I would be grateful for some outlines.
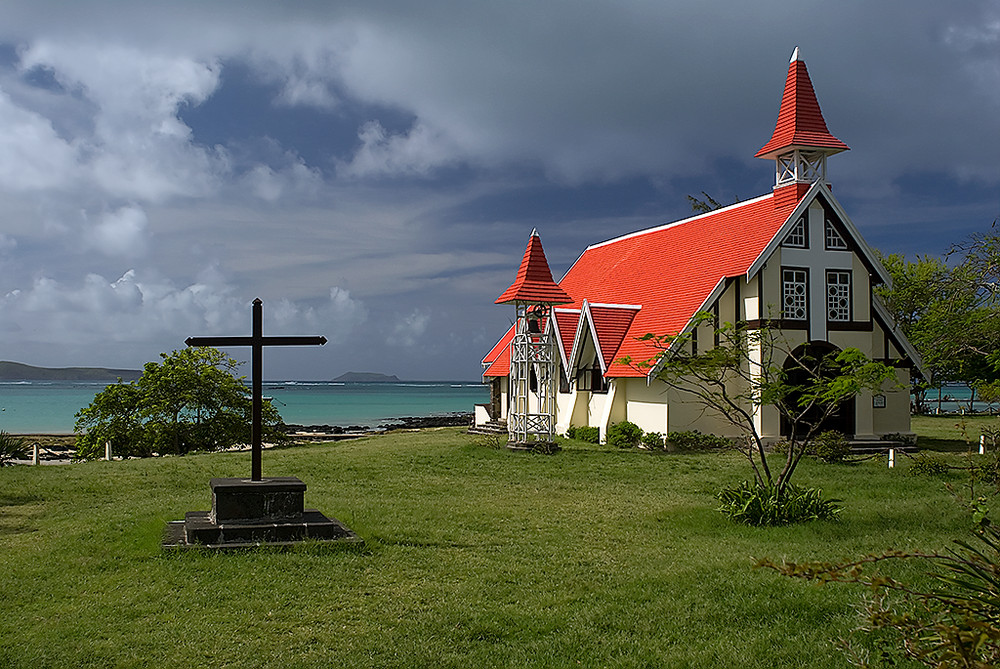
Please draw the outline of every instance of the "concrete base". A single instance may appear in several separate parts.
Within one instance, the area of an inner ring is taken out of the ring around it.
[[[258,545],[289,545],[304,541],[363,543],[362,539],[337,520],[328,518],[315,509],[303,509],[305,483],[294,477],[275,477],[257,481],[244,479],[218,478],[211,480],[213,500],[211,512],[188,512],[183,521],[168,522],[163,543],[164,547],[236,548]]]

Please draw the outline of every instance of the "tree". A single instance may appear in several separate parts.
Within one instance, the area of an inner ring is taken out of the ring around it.
[[[965,383],[975,393],[999,389],[1000,373],[1000,297],[999,291],[1000,239],[995,235],[975,235],[962,244],[954,246],[945,257],[956,262],[924,255],[911,261],[900,254],[881,255],[882,262],[892,278],[892,286],[882,285],[875,288],[903,333],[921,355],[929,378],[914,380],[913,391],[919,411],[926,410],[926,390],[950,383]]]
[[[876,391],[895,378],[895,370],[884,364],[872,361],[856,348],[827,352],[794,345],[785,339],[781,331],[767,324],[752,329],[746,322],[717,324],[712,314],[703,312],[695,316],[694,328],[704,324],[712,324],[718,344],[702,350],[692,346],[692,331],[666,336],[648,335],[644,337],[658,352],[648,360],[636,363],[626,357],[623,362],[654,373],[657,379],[723,419],[743,435],[736,446],[749,463],[756,492],[768,495],[779,506],[788,499],[792,476],[811,443],[845,402],[864,389]],[[772,470],[755,415],[764,406],[774,406],[787,425],[789,436],[781,466]]]
[[[95,396],[94,401],[76,414],[77,458],[85,459],[103,456],[105,443],[111,442],[113,453],[125,456],[147,456],[157,453],[183,454],[195,450],[218,450],[242,443],[249,443],[252,408],[251,398],[241,378],[234,375],[240,363],[216,349],[199,346],[161,355],[162,363],[148,362],[140,379],[129,383],[119,382],[109,386]],[[263,408],[263,437],[270,441],[284,441],[281,417],[271,403],[266,401]]]

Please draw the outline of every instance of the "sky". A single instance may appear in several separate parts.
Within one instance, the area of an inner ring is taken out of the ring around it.
[[[723,204],[768,193],[774,182],[773,162],[753,158],[774,127],[790,54],[799,46],[830,131],[852,149],[828,160],[833,190],[868,243],[885,252],[939,255],[972,233],[989,232],[1000,211],[1000,0],[837,2],[589,0],[433,0],[162,2],[5,0],[0,30],[0,358],[41,366],[140,367],[195,335],[249,335],[252,299],[263,299],[265,335],[326,335],[326,347],[271,349],[264,353],[266,379],[329,380],[346,371],[375,371],[415,380],[476,380],[481,360],[512,321],[513,309],[493,302],[512,282],[532,229],[537,228],[557,281],[588,245],[692,215],[687,196],[707,193]]]

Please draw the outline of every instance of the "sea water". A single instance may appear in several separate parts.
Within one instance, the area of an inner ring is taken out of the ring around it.
[[[489,386],[472,382],[440,383],[384,383],[370,384],[285,381],[264,383],[264,395],[271,400],[287,424],[352,426],[357,425],[372,427],[404,417],[422,417],[472,411],[475,404],[489,402]],[[73,432],[76,413],[90,404],[94,398],[107,384],[100,382],[23,381],[19,382],[0,382],[0,430],[17,434]]]

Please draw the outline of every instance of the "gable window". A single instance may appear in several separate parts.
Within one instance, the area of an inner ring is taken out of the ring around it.
[[[808,248],[808,237],[806,216],[801,216],[786,237],[782,245],[787,247],[798,248]]]
[[[560,362],[558,373],[559,383],[559,393],[566,394],[571,392],[571,385],[570,381],[567,377],[564,368]]]
[[[827,218],[825,221],[825,248],[828,250],[848,250],[848,246],[846,242],[835,227],[831,219]]]
[[[788,268],[782,268],[782,318],[790,320],[806,320],[808,312],[808,271],[804,269]]]
[[[607,382],[602,373],[599,360],[595,357],[592,365],[588,368],[583,368],[579,369],[577,387],[581,390],[588,390],[594,393],[606,393],[608,389]]]
[[[851,272],[843,270],[828,270],[826,274],[827,288],[827,317],[829,321],[851,321]]]

